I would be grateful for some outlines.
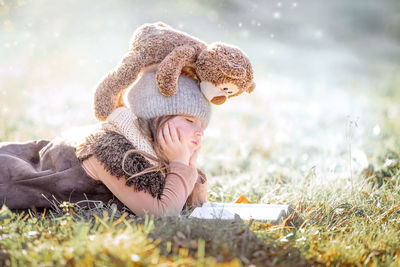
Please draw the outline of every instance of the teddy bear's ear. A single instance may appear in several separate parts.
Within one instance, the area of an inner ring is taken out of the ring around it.
[[[256,86],[254,82],[251,83],[251,84],[246,90],[247,93],[251,93],[255,88]]]
[[[246,77],[246,69],[239,65],[235,64],[227,59],[223,59],[218,67],[224,75],[225,75],[233,79],[242,79]]]

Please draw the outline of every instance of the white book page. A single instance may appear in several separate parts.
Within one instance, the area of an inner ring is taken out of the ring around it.
[[[204,203],[202,207],[199,207],[194,210],[190,216],[190,217],[206,219],[219,219],[232,220],[235,218],[235,214],[239,215],[241,219],[248,220],[252,219],[259,220],[265,220],[269,221],[276,222],[288,214],[289,205],[252,204],[237,203],[214,203],[210,202],[208,203]]]

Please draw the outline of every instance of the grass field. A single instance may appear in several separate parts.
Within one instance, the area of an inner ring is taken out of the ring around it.
[[[242,266],[303,266],[312,265],[341,266],[400,266],[400,197],[399,132],[398,84],[394,84],[385,91],[364,101],[350,101],[348,106],[344,105],[333,115],[324,109],[335,95],[324,98],[317,93],[313,97],[292,91],[270,91],[263,98],[248,96],[232,101],[214,115],[204,140],[203,153],[199,159],[200,168],[209,176],[209,201],[231,202],[242,194],[255,203],[290,204],[295,211],[278,225],[253,221],[205,221],[188,219],[185,212],[181,217],[137,218],[113,207],[105,205],[92,210],[82,210],[64,205],[44,212],[33,211],[13,212],[3,206],[0,212],[0,266],[144,266]],[[3,131],[0,140],[14,140],[22,134],[26,139],[39,137],[47,128],[35,128],[35,123],[23,120],[24,114],[13,113],[14,119],[3,115],[1,122]],[[350,118],[347,108],[360,105],[359,110],[373,115]],[[238,101],[246,101],[247,105],[237,105]],[[354,99],[361,99],[356,90]],[[259,87],[266,88],[261,79]]]

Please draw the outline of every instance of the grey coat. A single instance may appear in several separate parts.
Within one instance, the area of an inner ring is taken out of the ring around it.
[[[59,140],[50,141],[46,140],[41,140],[23,143],[0,143],[0,204],[5,204],[9,209],[44,208],[51,207],[51,200],[76,202],[87,199],[107,202],[114,197],[105,185],[87,176],[75,154],[75,148],[66,144]]]

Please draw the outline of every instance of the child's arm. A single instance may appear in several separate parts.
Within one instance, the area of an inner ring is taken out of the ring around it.
[[[204,184],[198,183],[196,183],[191,194],[189,196],[186,202],[189,208],[193,208],[201,206],[203,203],[207,202],[207,183],[205,182]]]
[[[197,169],[199,175],[192,192],[191,193],[188,198],[186,204],[187,204],[189,208],[193,208],[201,206],[203,203],[207,202],[207,180],[206,176],[201,170]]]
[[[83,161],[83,166],[87,173],[94,179],[102,181],[114,195],[130,209],[134,213],[139,216],[147,214],[159,215],[163,213],[179,213],[182,209],[188,197],[193,190],[196,181],[198,177],[197,169],[176,161],[169,163],[170,171],[167,175],[164,189],[160,199],[152,197],[150,194],[143,191],[135,191],[133,185],[129,186],[125,184],[125,179],[119,179],[108,172],[104,168],[96,158],[93,156]]]

